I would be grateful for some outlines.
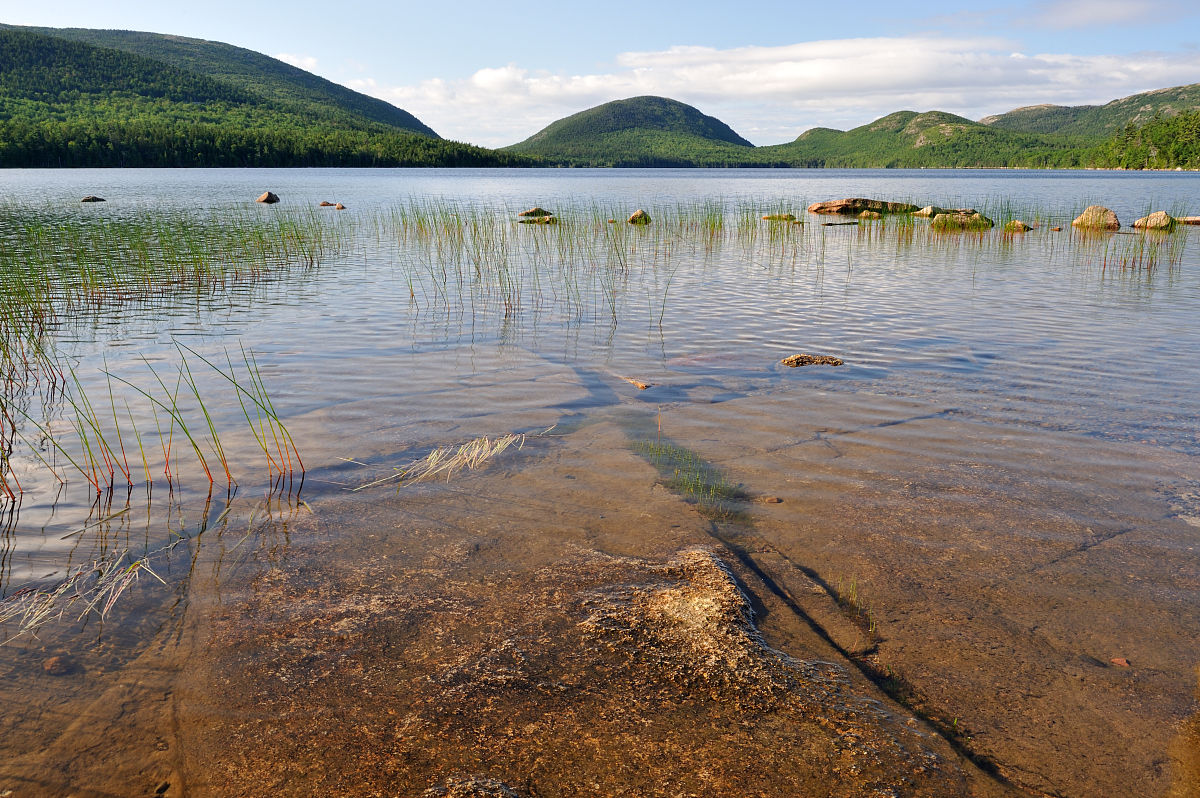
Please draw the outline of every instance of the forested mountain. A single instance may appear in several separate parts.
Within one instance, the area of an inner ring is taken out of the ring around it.
[[[1066,106],[1044,105],[1023,107],[1003,114],[986,117],[979,122],[992,127],[1018,132],[1053,133],[1109,139],[1121,133],[1131,125],[1138,127],[1160,117],[1171,117],[1190,112],[1200,110],[1200,83],[1182,86],[1159,89],[1118,99],[1101,106]]]
[[[510,151],[543,157],[556,163],[593,166],[732,166],[745,164],[754,147],[720,120],[704,114],[690,105],[662,97],[644,96],[610,102],[575,114],[553,123],[524,141],[506,148]]]
[[[528,159],[437,138],[360,114],[355,108],[324,102],[253,88],[252,81],[232,82],[140,54],[5,26],[0,29],[0,166],[460,166],[525,165]],[[376,102],[364,97],[360,105],[372,108]],[[409,114],[393,108],[406,125]],[[375,117],[387,115],[376,107]],[[280,68],[293,69],[272,59]]]
[[[323,122],[350,123],[367,120],[437,138],[437,134],[414,116],[381,100],[364,95],[261,53],[220,42],[145,32],[72,28],[19,28],[1,25],[12,30],[32,32],[138,55],[199,75],[208,76],[290,112],[303,113]]]
[[[845,132],[822,128],[808,130],[791,143],[758,148],[759,155],[768,160],[787,162],[797,166],[824,167],[1070,167],[1084,165],[1085,151],[1093,142],[1082,137],[1046,136],[995,129],[949,113],[901,111],[888,115],[866,125]]]

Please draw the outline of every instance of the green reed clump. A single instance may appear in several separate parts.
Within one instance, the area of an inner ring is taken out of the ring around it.
[[[632,446],[633,450],[653,465],[666,478],[665,486],[698,505],[706,516],[719,519],[728,519],[738,515],[736,503],[747,500],[749,495],[742,486],[730,482],[723,472],[693,451],[660,439],[635,441]]]
[[[238,210],[200,215],[148,212],[129,218],[78,218],[51,211],[32,212],[9,204],[0,207],[0,344],[15,341],[66,316],[85,310],[165,297],[183,290],[210,291],[264,278],[287,268],[311,267],[340,250],[348,238],[345,228],[309,210],[266,214]]]

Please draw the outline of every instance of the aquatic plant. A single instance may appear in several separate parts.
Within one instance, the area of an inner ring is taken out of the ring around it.
[[[397,483],[397,488],[439,477],[449,480],[456,474],[466,470],[477,470],[511,447],[523,448],[526,438],[526,434],[507,434],[493,440],[486,436],[474,439],[458,446],[435,447],[429,454],[403,467],[395,468],[394,473],[352,489],[358,491],[384,484]]]
[[[729,519],[739,515],[736,503],[748,500],[749,495],[742,486],[730,482],[723,471],[703,459],[698,453],[659,438],[655,440],[641,440],[633,442],[632,449],[654,466],[665,479],[665,486],[696,504],[706,516],[718,519]]]

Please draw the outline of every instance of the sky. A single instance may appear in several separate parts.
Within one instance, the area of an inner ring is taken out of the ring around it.
[[[1093,105],[1146,90],[1200,82],[1200,2],[1181,0],[1144,4],[1123,0],[983,0],[959,4],[856,0],[851,3],[763,0],[736,8],[728,2],[557,3],[433,2],[204,0],[184,3],[177,0],[0,0],[0,22],[23,25],[141,30],[222,41],[271,55],[409,111],[446,138],[494,147],[520,142],[554,120],[608,101],[652,93],[686,102],[720,119],[757,145],[782,143],[813,127],[852,128],[897,110],[942,110],[975,119],[1032,104]]]

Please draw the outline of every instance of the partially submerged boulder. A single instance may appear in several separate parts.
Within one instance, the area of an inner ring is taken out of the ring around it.
[[[1116,213],[1104,206],[1094,205],[1086,208],[1080,216],[1073,220],[1072,225],[1085,230],[1104,230],[1113,231],[1121,229]]]
[[[558,218],[551,215],[541,216],[519,219],[517,223],[524,224],[553,225],[558,223]]]
[[[932,229],[939,231],[981,231],[990,230],[994,225],[993,221],[977,211],[970,210],[966,212],[955,212],[938,214],[931,219],[930,225]]]
[[[1175,217],[1177,223],[1187,225],[1200,225],[1200,216],[1186,216],[1182,217]]]
[[[794,215],[790,213],[779,213],[775,214],[769,214],[762,216],[762,219],[766,221],[783,221],[790,222],[796,220]]]
[[[1021,220],[1013,220],[1005,224],[1002,232],[1009,233],[1023,233],[1033,229],[1032,226]]]
[[[82,198],[80,202],[86,203],[105,202],[106,200],[101,197],[93,195],[89,195]]]
[[[278,203],[281,199],[277,195],[269,191],[267,191],[254,200],[259,203],[270,204]]]
[[[939,206],[928,205],[912,213],[914,217],[931,218],[941,214],[971,214],[977,212],[973,208],[943,208]]]
[[[1177,223],[1176,219],[1164,211],[1158,211],[1137,220],[1133,223],[1133,227],[1139,229],[1169,232],[1173,230]]]
[[[334,207],[335,205],[334,203],[327,201],[323,201],[319,203],[319,207]]]
[[[858,214],[858,219],[869,220],[880,220],[883,218],[883,214],[877,211],[865,210]]]
[[[518,217],[540,218],[554,215],[553,213],[537,206],[522,212],[518,213]]]
[[[648,213],[642,209],[638,209],[627,220],[629,224],[642,225],[650,224],[652,220]]]
[[[343,204],[339,202],[334,206],[335,210],[345,210],[346,206]]]
[[[814,203],[807,208],[810,213],[823,214],[857,215],[864,211],[872,211],[882,213],[912,213],[919,210],[918,206],[911,204],[885,201],[865,198],[846,198],[848,199],[826,201]]]
[[[824,355],[815,355],[800,353],[785,358],[780,361],[782,365],[793,367],[798,367],[812,365],[821,365],[840,366],[844,364],[843,360],[834,356]]]

